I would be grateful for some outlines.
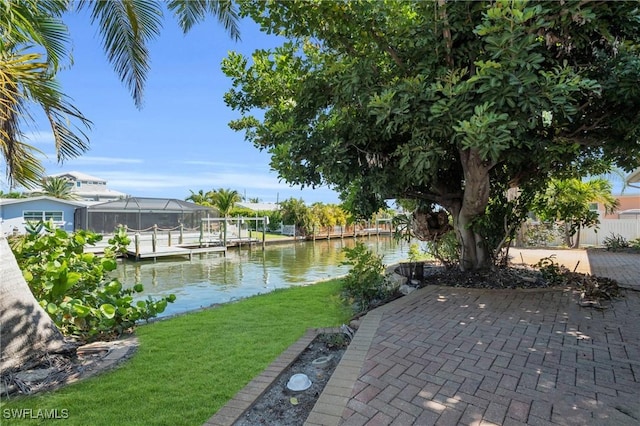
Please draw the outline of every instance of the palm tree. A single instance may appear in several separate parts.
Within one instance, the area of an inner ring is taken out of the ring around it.
[[[231,211],[237,202],[241,201],[241,197],[237,190],[225,189],[221,188],[212,192],[211,198],[213,205],[218,209],[220,213],[225,219],[223,223],[224,229],[223,228],[224,238],[223,244],[226,248],[227,234],[227,219]]]
[[[185,201],[190,201],[196,204],[207,206],[212,206],[211,198],[213,193],[212,191],[204,192],[201,188],[197,193],[190,189],[191,195],[185,198]]]
[[[105,0],[71,2],[67,0],[5,0],[0,5],[0,135],[0,151],[5,161],[8,180],[28,187],[37,184],[45,173],[38,156],[39,152],[27,143],[22,128],[31,116],[28,109],[35,107],[41,108],[49,120],[54,135],[58,161],[79,156],[88,149],[88,138],[82,129],[88,129],[91,123],[79,110],[72,105],[57,84],[56,77],[63,60],[70,60],[68,31],[62,20],[63,13],[75,10],[89,9],[92,23],[97,23],[107,57],[120,78],[131,91],[136,106],[142,107],[144,85],[149,68],[148,43],[159,34],[165,4],[159,1]],[[16,367],[41,354],[59,350],[64,342],[60,333],[31,293],[4,236],[0,233],[0,317],[0,370]],[[237,10],[230,0],[208,1],[171,0],[166,5],[185,32],[209,15],[216,16],[232,38],[239,39]]]
[[[26,197],[23,193],[12,191],[6,193],[1,190],[0,191],[0,198],[8,198],[13,199],[22,198],[26,198]]]
[[[45,195],[60,199],[67,200],[74,200],[78,198],[76,194],[72,190],[72,183],[67,179],[62,177],[52,176],[43,179],[42,184],[41,190],[37,194]]]

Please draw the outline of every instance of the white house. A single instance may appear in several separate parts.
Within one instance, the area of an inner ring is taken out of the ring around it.
[[[75,171],[71,171],[52,175],[49,177],[59,177],[67,179],[72,187],[72,191],[78,199],[88,201],[99,201],[104,202],[116,200],[127,197],[127,194],[107,188],[107,181],[103,179],[83,173]]]
[[[267,203],[261,202],[257,203],[247,202],[236,202],[236,206],[252,210],[252,211],[259,212],[276,211],[281,209],[280,205],[276,203]]]

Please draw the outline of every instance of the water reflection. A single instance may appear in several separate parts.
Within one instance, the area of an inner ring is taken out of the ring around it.
[[[167,295],[173,292],[177,297],[176,303],[170,304],[163,315],[170,315],[200,308],[282,288],[298,285],[303,285],[343,275],[348,272],[348,267],[340,264],[345,258],[342,249],[346,247],[353,247],[356,242],[352,239],[337,239],[329,241],[301,242],[267,246],[264,251],[259,247],[228,250],[227,257],[214,253],[197,255],[191,260],[177,258],[138,262],[126,261],[119,265],[118,272],[119,278],[127,287],[139,282],[144,285],[145,291],[141,297]],[[408,244],[404,242],[397,243],[390,237],[373,237],[358,240],[374,251],[384,255],[383,263],[391,264],[408,257]]]

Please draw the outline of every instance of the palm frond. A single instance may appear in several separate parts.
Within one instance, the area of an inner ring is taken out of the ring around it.
[[[147,46],[148,42],[158,36],[162,25],[162,9],[158,1],[144,0],[123,0],[117,1],[100,0],[88,2],[84,0],[78,4],[80,9],[86,5],[91,8],[91,22],[98,22],[103,46],[110,61],[119,77],[131,92],[137,107],[141,109],[143,102],[143,91],[150,65],[149,54]]]
[[[51,0],[47,1],[33,0],[24,0],[22,1],[3,1],[0,7],[0,25],[3,30],[0,45],[1,50],[9,50],[16,46],[24,47],[34,45],[42,46],[47,54],[47,63],[51,65],[53,71],[59,69],[61,60],[69,57],[68,50],[70,39],[68,30],[61,19],[61,15],[68,7],[68,0]]]
[[[167,5],[168,9],[173,12],[174,16],[185,33],[189,31],[194,25],[205,20],[208,14],[217,18],[219,22],[228,33],[231,38],[236,41],[240,40],[240,33],[238,24],[239,18],[238,12],[233,2],[228,0],[170,0]]]
[[[8,180],[28,186],[38,183],[44,170],[35,154],[37,150],[23,142],[24,136],[20,130],[20,125],[31,118],[25,105],[31,103],[40,106],[49,119],[54,133],[57,152],[59,161],[78,156],[87,150],[89,145],[88,137],[77,125],[73,131],[70,126],[74,119],[87,129],[92,124],[68,100],[61,92],[56,81],[50,72],[48,64],[42,61],[41,55],[34,53],[24,53],[20,51],[0,51],[0,148],[5,159]]]

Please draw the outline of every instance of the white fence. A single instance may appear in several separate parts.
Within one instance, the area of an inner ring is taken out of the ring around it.
[[[581,230],[580,241],[581,245],[592,245],[599,246],[603,244],[603,240],[613,234],[620,235],[629,241],[640,238],[640,218],[636,219],[601,219],[598,228],[586,228]]]
[[[295,233],[296,229],[295,225],[287,225],[281,224],[280,233],[283,235],[291,236],[295,236]]]

